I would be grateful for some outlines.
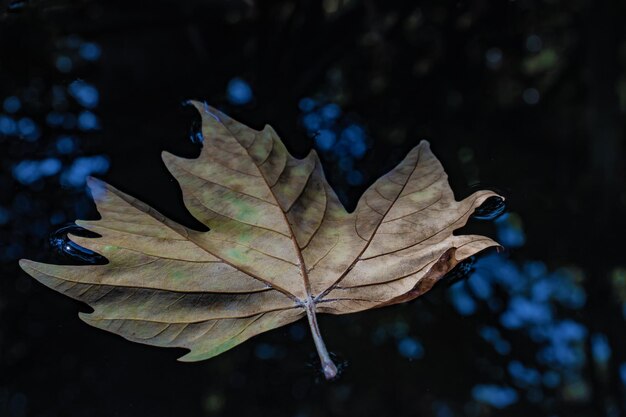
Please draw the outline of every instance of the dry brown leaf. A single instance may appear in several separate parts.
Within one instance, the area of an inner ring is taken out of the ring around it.
[[[270,126],[258,132],[201,103],[193,102],[202,115],[203,150],[197,159],[185,159],[163,152],[163,160],[182,188],[185,205],[196,218],[211,229],[207,232],[195,231],[170,220],[138,200],[94,178],[89,181],[102,220],[76,223],[102,236],[94,239],[71,236],[71,240],[108,258],[107,265],[63,266],[20,260],[22,269],[45,285],[90,305],[95,311],[79,316],[88,324],[116,333],[130,340],[158,346],[187,348],[191,350],[179,360],[196,361],[211,358],[262,332],[285,325],[307,316],[326,378],[333,378],[337,371],[325,347],[317,323],[316,313],[346,314],[411,300],[429,290],[439,279],[461,261],[497,243],[486,237],[475,235],[453,236],[453,231],[463,226],[476,207],[496,193],[482,190],[457,203],[442,167],[424,140],[414,148],[398,166],[375,182],[362,196],[354,213],[347,212],[326,180],[317,154],[313,151],[303,160],[293,158]]]

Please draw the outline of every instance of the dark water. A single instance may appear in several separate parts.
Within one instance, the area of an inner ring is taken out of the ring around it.
[[[5,416],[465,416],[626,416],[626,301],[624,127],[626,108],[626,7],[623,2],[567,1],[446,2],[432,1],[156,1],[130,5],[126,2],[35,0],[0,2],[0,262],[0,415]],[[506,197],[506,204],[490,200],[461,232],[482,233],[500,240],[506,251],[484,253],[459,268],[424,297],[408,304],[346,316],[321,316],[319,320],[327,345],[343,370],[338,381],[323,382],[307,326],[301,322],[260,335],[213,360],[188,364],[175,361],[184,351],[142,346],[83,324],[75,313],[89,309],[38,284],[16,266],[20,257],[57,263],[103,262],[97,256],[69,243],[66,236],[75,219],[98,218],[84,185],[87,174],[101,178],[190,227],[201,227],[183,207],[180,190],[159,159],[162,150],[189,157],[197,155],[202,141],[195,112],[182,104],[188,99],[202,99],[257,129],[271,123],[293,154],[303,157],[312,146],[320,153],[329,180],[348,207],[354,207],[361,192],[422,139],[428,139],[446,169],[458,199],[480,188],[492,188]]]

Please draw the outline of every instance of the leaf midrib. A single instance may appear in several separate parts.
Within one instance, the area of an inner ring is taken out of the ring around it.
[[[248,149],[238,140],[236,135],[232,132],[226,124],[221,121],[219,117],[215,117],[220,124],[224,127],[235,141],[243,148],[257,170],[260,176],[272,195],[272,197],[277,204],[283,219],[290,233],[290,238],[297,256],[299,265],[300,273],[304,283],[307,299],[312,300],[311,288],[306,266],[293,229],[288,219],[286,214],[283,210],[277,197],[262,171],[253,158]],[[293,205],[297,199],[301,196],[311,176],[314,174],[315,166],[314,166],[309,175],[303,189],[294,201]],[[289,292],[295,299],[297,305],[303,306],[305,300]],[[287,165],[286,163],[278,178],[283,174]],[[255,133],[255,138],[251,145],[256,141],[258,133]],[[268,155],[272,152],[274,148],[273,143]],[[291,156],[287,150],[287,158]],[[314,164],[318,163],[315,159]],[[205,109],[206,112],[210,113],[209,111]],[[272,142],[275,140],[271,137]]]

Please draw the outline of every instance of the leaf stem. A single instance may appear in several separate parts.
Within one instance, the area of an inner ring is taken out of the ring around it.
[[[323,372],[327,380],[333,380],[337,375],[337,368],[336,366],[330,357],[320,332],[316,316],[315,308],[315,304],[310,297],[304,304],[313,338],[321,363]]]

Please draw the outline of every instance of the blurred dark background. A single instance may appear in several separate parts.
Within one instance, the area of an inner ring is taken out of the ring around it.
[[[622,1],[569,0],[451,1],[378,0],[268,1],[155,0],[150,2],[48,0],[0,1],[0,416],[292,416],[626,416],[626,295],[625,222],[626,4]],[[313,344],[303,322],[263,334],[214,359],[189,365],[174,360],[184,352],[137,345],[83,324],[75,313],[89,309],[38,284],[16,266],[19,258],[60,263],[90,262],[90,255],[67,245],[67,228],[76,218],[98,218],[83,182],[88,174],[102,178],[186,225],[196,225],[183,206],[178,186],[159,160],[162,149],[191,157],[199,152],[198,117],[183,101],[202,99],[255,128],[271,123],[293,154],[303,156],[313,146],[320,152],[328,178],[351,209],[364,189],[425,137],[443,163],[458,199],[481,187],[495,189],[507,198],[507,213],[487,221],[475,217],[464,230],[495,236],[507,249],[501,253],[487,252],[457,270],[423,298],[404,305],[352,315],[319,318],[327,344],[344,366],[339,380],[325,383],[318,372]]]

